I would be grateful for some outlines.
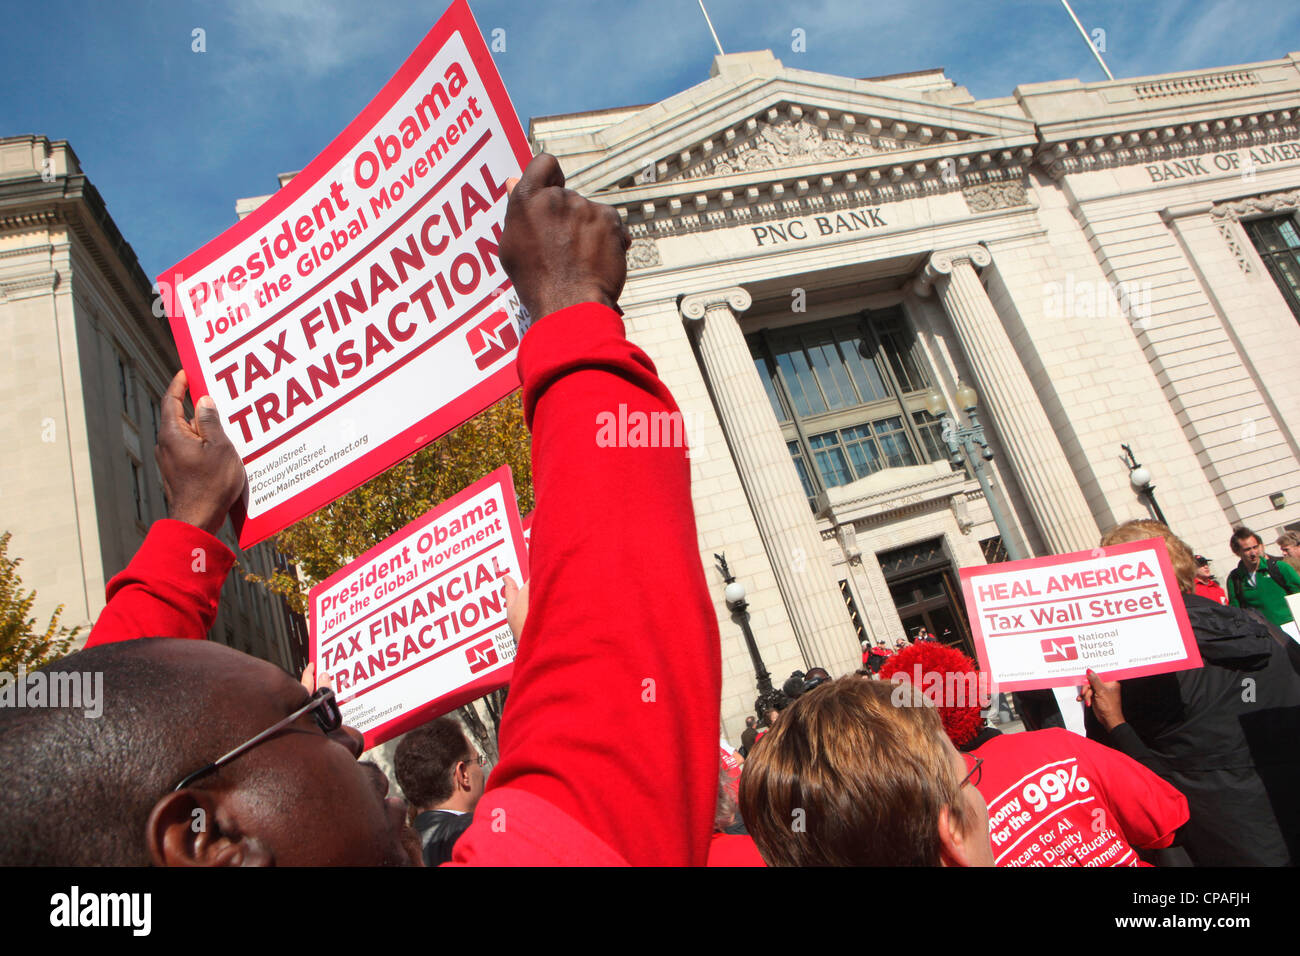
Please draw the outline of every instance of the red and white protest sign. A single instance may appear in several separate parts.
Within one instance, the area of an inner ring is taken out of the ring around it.
[[[962,569],[959,576],[981,666],[1002,691],[1065,687],[1085,682],[1088,668],[1112,680],[1200,667],[1201,660],[1163,540],[1154,539],[1070,554]]]
[[[457,0],[373,101],[314,161],[249,216],[159,277],[158,283],[194,398],[210,393],[248,472],[250,488],[240,546],[256,543],[333,500],[457,426],[519,386],[513,358],[526,320],[498,259],[508,177],[517,176],[531,156],[527,141],[466,2]]]
[[[509,683],[517,646],[505,619],[504,578],[509,574],[520,583],[527,578],[523,535],[510,469],[504,466],[394,534],[309,592],[310,654],[319,679],[329,675],[346,722],[364,732],[368,749]]]

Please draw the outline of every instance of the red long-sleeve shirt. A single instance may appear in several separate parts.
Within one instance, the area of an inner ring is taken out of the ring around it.
[[[606,307],[584,303],[540,319],[523,339],[519,359],[526,415],[533,432],[533,473],[537,504],[531,544],[530,608],[499,737],[500,761],[475,812],[475,822],[457,842],[454,862],[475,865],[705,865],[716,799],[721,670],[717,627],[698,550],[685,449],[597,443],[601,413],[622,416],[681,414],[648,357],[626,339],[621,318]],[[87,644],[149,636],[206,637],[233,555],[217,539],[180,521],[157,521],[129,567],[108,584],[109,602]],[[650,427],[649,434],[685,431]]]
[[[87,640],[86,647],[144,637],[158,636],[205,640],[216,617],[221,588],[235,559],[233,553],[218,539],[199,528],[177,520],[165,519],[155,522],[126,569],[111,579],[106,590],[107,602]]]
[[[655,422],[680,411],[646,355],[626,339],[621,318],[609,308],[587,303],[541,318],[524,337],[519,356],[525,414],[533,432],[533,476],[537,504],[531,539],[530,606],[499,737],[501,759],[475,812],[475,823],[456,844],[455,863],[557,862],[586,837],[566,824],[577,820],[592,840],[589,862],[625,861],[635,865],[705,865],[716,800],[721,673],[717,626],[699,553],[689,483],[689,461],[684,447],[623,447],[596,440],[605,416]],[[520,858],[517,839],[529,841],[530,855]],[[597,860],[600,845],[611,855]]]

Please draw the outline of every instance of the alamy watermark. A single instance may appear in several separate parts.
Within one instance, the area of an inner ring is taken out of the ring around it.
[[[103,712],[103,672],[50,672],[38,670],[28,674],[24,665],[19,665],[17,676],[7,671],[0,671],[0,708],[59,708],[82,709],[85,717],[92,719],[99,718]]]
[[[695,430],[694,415],[677,411],[660,411],[648,412],[637,409],[629,410],[625,403],[620,403],[617,409],[598,412],[595,418],[597,448],[682,448],[686,457],[690,457],[691,437]]]
[[[919,691],[922,697],[936,707],[956,708],[977,707],[986,711],[994,706],[996,691],[987,671],[954,672],[922,671],[921,663],[915,663],[912,672],[897,671],[889,679],[895,686],[891,696],[891,703],[897,707],[916,705],[915,692]],[[913,685],[905,690],[907,684]]]
[[[1080,280],[1076,281],[1072,273],[1066,273],[1065,282],[1047,282],[1042,287],[1044,315],[1049,319],[1070,318],[1122,317],[1141,330],[1146,328],[1150,322],[1153,285],[1150,281],[1108,283],[1104,281]]]

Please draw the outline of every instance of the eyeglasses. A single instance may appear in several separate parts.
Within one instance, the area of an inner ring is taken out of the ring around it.
[[[983,758],[979,758],[967,753],[962,753],[962,757],[967,763],[969,770],[967,774],[961,781],[958,788],[959,790],[968,783],[974,786],[978,787],[981,779],[981,767],[983,762]]]
[[[467,757],[463,762],[472,762],[477,763],[478,766],[482,767],[486,765],[487,759],[485,754],[476,754],[475,756]]]
[[[172,792],[180,791],[197,779],[220,768],[275,735],[281,730],[311,711],[318,725],[324,733],[331,734],[342,727],[342,716],[332,689],[325,686],[316,690],[304,705],[269,728],[246,741],[211,763],[186,777],[174,787]]]

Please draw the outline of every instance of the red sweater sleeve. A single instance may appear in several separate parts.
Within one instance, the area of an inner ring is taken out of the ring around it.
[[[1075,734],[1070,734],[1070,742],[1078,750],[1080,758],[1096,768],[1089,778],[1105,790],[1105,802],[1116,815],[1115,824],[1132,846],[1144,849],[1159,849],[1171,846],[1176,830],[1188,821],[1189,811],[1186,799],[1180,791],[1135,760],[1111,748]],[[1070,733],[1058,729],[1055,733]]]
[[[525,413],[531,427],[536,505],[531,542],[530,606],[499,735],[500,758],[470,828],[457,844],[456,861],[464,864],[502,858],[493,848],[513,843],[507,805],[512,793],[530,793],[528,828],[535,833],[548,805],[583,827],[632,865],[705,865],[716,800],[721,673],[717,625],[699,554],[690,488],[689,460],[684,447],[645,447],[632,430],[640,420],[643,440],[666,415],[681,413],[648,357],[626,339],[620,315],[602,306],[585,303],[542,318],[525,336],[519,355]],[[519,844],[517,862],[540,855]],[[618,442],[618,420],[626,422],[626,441]]]
[[[205,640],[216,616],[221,588],[234,560],[234,554],[214,536],[185,522],[165,519],[155,522],[127,568],[113,578],[107,586],[107,602],[87,640],[87,647],[144,637],[157,636]]]

